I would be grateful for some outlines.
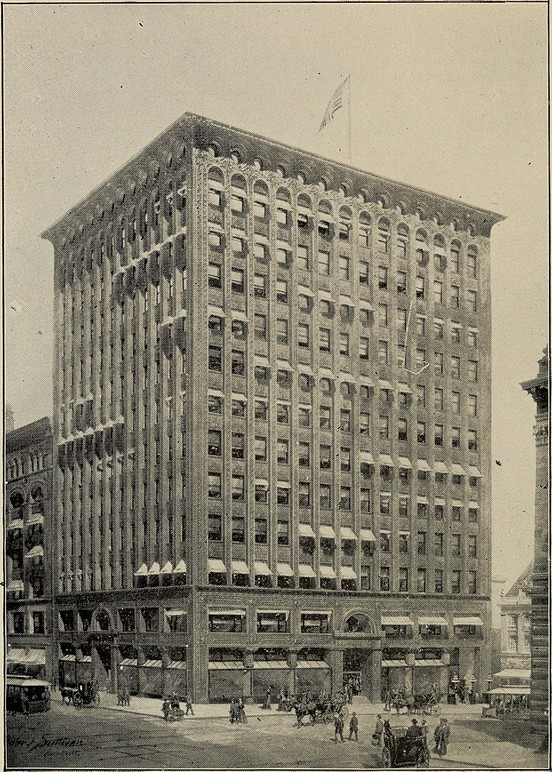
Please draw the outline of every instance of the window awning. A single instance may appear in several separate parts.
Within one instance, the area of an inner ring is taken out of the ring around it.
[[[294,576],[293,570],[290,565],[286,563],[278,562],[277,565],[277,574],[280,576],[286,576],[290,577]]]
[[[133,575],[138,576],[143,576],[147,575],[148,571],[147,565],[144,562]]]
[[[341,382],[345,383],[356,384],[356,380],[351,374],[345,373],[340,373],[339,377]]]
[[[312,369],[309,365],[302,363],[298,363],[298,366],[299,372],[313,376],[314,374],[313,370]]]
[[[174,569],[173,573],[177,574],[178,573],[186,574],[187,572],[187,566],[185,561],[184,560],[180,560]]]
[[[341,579],[352,580],[356,580],[357,576],[352,567],[348,566],[342,566],[340,571]]]
[[[417,503],[426,504],[428,504],[428,500],[426,496],[417,496]]]
[[[281,660],[270,660],[254,661],[253,669],[269,669],[288,670],[287,660],[283,659]]]
[[[356,304],[352,301],[350,297],[346,296],[339,296],[339,301],[341,305],[345,305],[349,307],[356,307]]]
[[[234,660],[232,661],[209,661],[208,666],[208,670],[244,670],[244,665],[242,661]]]
[[[186,661],[179,661],[171,660],[167,666],[167,669],[176,669],[185,670],[187,669],[187,665]]]
[[[186,615],[186,611],[182,609],[175,609],[169,608],[171,609],[165,609],[165,615],[169,617],[177,617],[184,616]]]
[[[336,302],[331,294],[331,293],[326,290],[319,290],[318,294],[320,299],[325,300],[331,302]]]
[[[360,460],[362,463],[375,464],[375,461],[373,456],[371,452],[367,451],[362,451],[361,449],[360,454]]]
[[[143,667],[158,668],[162,668],[162,660],[154,659],[149,659],[144,662]]]
[[[254,561],[254,570],[256,575],[272,576],[272,572],[266,562],[258,561]]]
[[[209,387],[208,390],[208,394],[209,396],[213,396],[224,397],[224,392],[220,389]]]
[[[296,664],[297,669],[330,669],[330,667],[325,661],[321,660],[314,660],[298,659]]]
[[[357,541],[357,536],[350,527],[340,527],[340,536],[341,540]]]
[[[531,669],[519,669],[511,668],[509,669],[505,669],[493,674],[493,678],[499,677],[504,678],[509,678],[530,679],[531,675]]]
[[[415,667],[439,667],[444,666],[442,661],[439,659],[421,659],[414,662]]]
[[[285,360],[277,359],[276,365],[278,369],[288,371],[293,373],[294,369],[289,362]]]
[[[423,616],[418,618],[418,625],[429,625],[446,626],[448,625],[447,620],[443,617],[435,616],[431,616],[423,617]]]
[[[303,523],[299,523],[298,530],[300,536],[304,537],[315,538],[315,534],[312,528],[309,524]]]
[[[399,456],[398,458],[398,462],[399,468],[407,469],[411,469],[412,468],[412,464],[410,460],[408,458]]]
[[[470,501],[468,503],[468,508],[471,509],[479,509],[479,504],[478,502]]]
[[[398,391],[402,393],[410,394],[414,394],[410,387],[406,384],[402,383],[398,383]]]
[[[303,286],[299,285],[301,286],[298,286],[298,293],[307,297],[314,297],[314,294],[310,288]]]
[[[483,623],[480,617],[476,616],[471,617],[467,616],[465,617],[454,617],[453,622],[454,626],[483,626]]]
[[[393,660],[382,660],[381,664],[383,668],[400,667],[406,667],[406,659],[395,659]]]
[[[7,661],[22,664],[28,664],[45,665],[45,651],[42,649],[10,648],[7,651]]]
[[[427,461],[428,460],[422,459],[418,459],[417,464],[418,470],[421,471],[431,472],[432,470],[430,466]]]
[[[248,567],[245,561],[239,560],[231,560],[231,569],[233,574],[249,574],[250,572]]]
[[[42,557],[44,554],[44,550],[42,545],[36,545],[23,557],[27,558]]]
[[[299,576],[307,578],[315,578],[316,574],[310,565],[306,564],[299,564],[298,568]]]
[[[394,390],[392,384],[387,380],[383,379],[379,379],[379,381],[378,381],[380,389],[385,390],[392,391]]]
[[[319,529],[319,534],[321,538],[334,539],[336,538],[336,534],[334,530],[331,526],[327,525],[321,525]]]
[[[412,620],[407,616],[382,616],[381,623],[382,626],[413,626]]]
[[[435,505],[445,506],[446,505],[446,501],[444,498],[440,497],[435,497]]]
[[[452,499],[451,504],[453,507],[458,508],[462,508],[465,506],[464,505],[463,501],[456,499]]]
[[[371,311],[373,311],[373,306],[370,302],[370,301],[364,299],[360,299],[359,304],[361,308]]]
[[[373,533],[370,529],[366,529],[362,528],[360,530],[361,541],[376,541],[376,538]]]
[[[159,573],[162,574],[171,574],[173,571],[172,561],[167,561],[163,567],[161,569]]]
[[[22,580],[13,580],[11,581],[10,581],[7,587],[7,591],[10,592],[20,592],[24,591],[24,584]]]
[[[225,318],[226,315],[222,309],[222,308],[212,305],[208,304],[208,315],[211,316],[217,316],[221,318]]]
[[[64,655],[60,657],[59,661],[66,662],[70,662],[68,661],[75,662],[76,660],[76,655],[74,654],[64,654]]]
[[[390,455],[386,454],[380,454],[379,460],[381,465],[390,467],[394,467],[394,463]]]
[[[24,525],[23,519],[19,518],[17,518],[13,520],[7,525],[7,529],[22,529]]]
[[[267,489],[268,489],[269,485],[268,480],[263,478],[255,478],[255,486],[260,488]]]
[[[336,578],[336,574],[334,570],[331,566],[325,565],[320,565],[320,576],[324,578],[328,578],[332,579]]]
[[[530,686],[503,686],[501,687],[497,687],[491,690],[488,694],[495,695],[510,695],[514,696],[521,695],[530,695]]]
[[[291,483],[288,481],[277,480],[277,488],[284,488],[288,489],[291,488]]]
[[[233,309],[231,313],[232,319],[249,323],[249,319],[243,311]]]
[[[148,571],[148,575],[158,575],[160,572],[160,565],[158,562],[154,562],[151,566]]]
[[[28,526],[37,524],[41,524],[45,521],[44,520],[43,514],[35,514],[30,517],[27,521],[26,525]]]
[[[268,357],[259,354],[255,354],[254,359],[255,365],[257,365],[265,367],[270,367],[270,362],[268,358]]]
[[[443,474],[447,474],[450,472],[449,471],[446,465],[441,461],[435,461],[434,467],[434,471],[437,473]]]
[[[223,561],[219,559],[215,559],[211,558],[212,559],[208,559],[208,571],[214,573],[226,573],[226,567]]]
[[[236,392],[232,392],[231,394],[231,398],[236,401],[238,401],[247,402],[247,398],[244,394]]]
[[[120,665],[125,666],[137,666],[139,661],[135,658],[124,658],[120,663]]]
[[[451,468],[452,474],[456,475],[465,476],[466,474],[465,469],[464,471],[463,467],[456,463],[452,463]]]
[[[476,466],[470,465],[468,467],[469,476],[474,477],[481,478],[482,476],[481,472],[479,470]]]
[[[237,608],[208,608],[208,616],[239,616],[244,617],[246,614],[245,610]]]
[[[318,370],[319,376],[322,377],[330,378],[331,379],[335,378],[333,371],[326,367],[321,366]]]

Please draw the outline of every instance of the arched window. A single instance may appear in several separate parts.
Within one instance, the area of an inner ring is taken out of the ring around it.
[[[349,241],[351,237],[351,210],[346,207],[341,207],[339,214],[339,239],[343,241]]]
[[[359,217],[359,246],[369,248],[371,239],[371,218],[369,214],[365,212],[362,212]]]
[[[473,278],[477,278],[477,267],[478,249],[473,245],[469,245],[467,252],[467,257],[466,261],[467,273],[468,277]]]
[[[213,166],[209,169],[208,178],[209,182],[216,182],[220,184],[224,184],[224,176],[222,170],[215,166]]]
[[[347,618],[344,623],[344,631],[352,633],[363,632],[371,632],[372,628],[371,620],[363,613],[355,613]]]
[[[397,245],[397,251],[399,258],[406,259],[408,255],[409,231],[408,227],[405,224],[401,223],[397,226],[397,235],[396,239]]]
[[[390,224],[388,218],[381,218],[378,222],[378,251],[382,253],[388,253],[389,249]]]

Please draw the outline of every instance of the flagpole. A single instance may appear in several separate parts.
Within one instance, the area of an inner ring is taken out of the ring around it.
[[[352,164],[352,134],[351,111],[351,77],[349,74],[348,81],[349,79],[348,96],[348,156],[349,164]]]

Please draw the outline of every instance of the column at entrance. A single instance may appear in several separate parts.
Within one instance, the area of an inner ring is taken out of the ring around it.
[[[336,693],[342,690],[343,686],[343,650],[337,649],[330,650],[330,663],[332,676],[331,687],[332,692]]]
[[[369,666],[370,668],[369,678],[365,680],[368,688],[365,687],[365,694],[372,703],[379,703],[381,700],[381,674],[382,656],[381,649],[374,649],[371,654]]]

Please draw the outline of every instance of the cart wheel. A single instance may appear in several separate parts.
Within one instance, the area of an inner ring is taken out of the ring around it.
[[[76,709],[80,710],[83,706],[83,700],[82,696],[78,693],[76,693],[73,697],[73,703]]]
[[[386,768],[391,767],[391,755],[389,749],[385,746],[382,751],[382,767]]]
[[[416,766],[419,767],[430,767],[430,753],[428,749],[424,749],[420,754],[417,761]]]

